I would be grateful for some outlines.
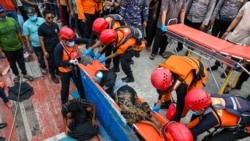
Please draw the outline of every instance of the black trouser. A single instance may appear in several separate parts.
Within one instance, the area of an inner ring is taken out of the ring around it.
[[[109,45],[107,46],[106,47],[104,51],[105,53],[105,57],[110,56],[108,55],[112,54],[114,46],[113,48],[113,45]],[[109,59],[105,61],[105,65],[108,66],[110,66],[111,60],[114,60],[114,57],[113,59]]]
[[[149,18],[147,23],[146,32],[146,38],[145,38],[147,42],[147,47],[150,47],[151,45],[156,32],[156,22],[157,24],[156,20],[153,20],[153,15],[154,11],[155,10],[151,9],[149,11],[149,16],[148,16]]]
[[[217,37],[220,38],[221,38],[231,23],[231,21],[225,21],[219,20],[215,20],[212,31],[212,35]]]
[[[249,75],[247,72],[243,71],[240,75],[239,79],[236,85],[237,90],[238,89],[241,89],[242,84],[246,81],[247,81],[250,76]],[[250,64],[248,64],[244,67],[250,72]]]
[[[94,21],[98,16],[97,14],[86,14],[85,12],[86,21],[87,22],[83,23],[83,30],[84,28],[83,35],[84,33],[83,37],[86,38],[90,38],[92,31],[92,25]]]
[[[61,10],[60,15],[61,13],[60,17],[61,16],[60,18],[63,26],[65,26],[65,25],[69,27],[70,27],[69,22],[69,13],[67,11],[67,6],[61,5],[60,9],[61,7],[60,12]]]
[[[217,37],[220,38],[221,38],[231,23],[231,21],[225,21],[219,20],[215,20],[214,25],[212,31],[212,35]],[[220,66],[220,62],[218,61],[216,61],[215,64],[215,66]]]
[[[207,138],[209,139],[203,141],[235,141],[239,139],[242,139],[249,136],[248,134],[242,131],[238,131],[235,129],[236,130],[228,129],[223,129],[223,130],[217,133],[213,136]]]
[[[62,104],[66,103],[68,101],[69,89],[70,82],[70,78],[72,78],[77,88],[78,92],[80,96],[80,98],[85,98],[84,88],[81,80],[80,71],[78,67],[76,66],[74,66],[74,69],[70,72],[65,73],[61,72],[60,71],[61,87],[61,100]]]
[[[152,50],[152,54],[157,54],[159,50],[159,53],[159,54],[164,53],[165,50],[168,43],[167,40],[167,36],[165,35],[163,35],[163,33],[160,28],[157,28],[156,30],[154,43],[153,46]],[[160,48],[160,52],[159,49],[159,47]]]
[[[119,68],[120,61],[121,55],[114,57],[113,60],[114,68]]]
[[[24,11],[23,6],[18,6],[18,9],[23,17],[24,23],[28,18],[27,13]]]
[[[46,69],[45,61],[43,52],[41,48],[42,47],[33,47],[35,53],[38,59],[39,64],[40,66],[40,68],[45,69]]]
[[[131,48],[129,48],[122,56],[121,54],[120,60],[122,69],[126,75],[127,75],[132,72],[130,64],[132,57],[135,56],[136,52],[137,51],[135,51]]]
[[[190,27],[194,28],[198,30],[200,30],[200,27],[202,23],[194,23],[190,21],[187,19],[186,18],[184,22],[186,23],[184,24]]]
[[[54,78],[55,74],[55,73],[57,69],[55,65],[54,56],[54,51],[47,51],[49,55],[49,57],[47,59],[49,67],[49,71],[52,77],[53,76]]]
[[[3,49],[3,53],[4,52],[7,59],[10,65],[10,67],[12,70],[13,74],[17,76],[18,74],[19,76],[19,72],[18,69],[16,65],[16,61],[18,64],[19,68],[20,68],[23,75],[26,75],[27,73],[25,66],[23,53],[23,49],[21,46],[21,48],[15,51],[4,51]]]

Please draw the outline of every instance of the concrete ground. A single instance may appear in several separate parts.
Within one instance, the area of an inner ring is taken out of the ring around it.
[[[149,106],[153,106],[153,105],[157,100],[158,94],[157,94],[155,89],[151,84],[150,77],[153,70],[158,67],[158,64],[165,61],[166,60],[159,55],[155,56],[155,60],[150,60],[149,57],[151,53],[150,51],[145,49],[141,54],[139,58],[133,58],[134,62],[135,62],[133,66],[132,64],[133,75],[134,73],[135,82],[131,83],[129,83],[129,85],[134,87],[140,97],[141,97],[151,105]],[[211,76],[210,72],[209,74],[209,78],[205,88],[208,92],[216,93],[218,92],[218,88],[216,87],[215,82]],[[250,83],[250,79],[248,81],[244,83],[242,89],[237,91],[238,90],[234,90],[230,91],[230,93],[237,94],[241,95],[245,97],[249,95],[248,87]],[[224,69],[220,68],[218,70],[213,72],[214,75],[219,85],[221,85],[225,79],[221,79],[220,76]],[[215,60],[213,59],[207,61],[203,59],[202,60],[202,61],[205,67],[209,66],[209,62],[211,66],[212,65],[213,65]],[[187,117],[182,119],[182,122],[186,123],[189,121],[190,115],[190,113]],[[175,52],[174,51],[174,45],[167,47],[167,51]],[[121,77],[125,77],[125,75],[121,69],[120,67],[121,71],[117,74]],[[179,55],[183,55],[187,52],[184,48],[179,54]],[[160,112],[163,116],[164,118],[166,110],[162,109]],[[202,136],[204,136],[204,134],[197,139],[201,140]],[[248,139],[244,139],[245,141],[250,140],[250,138],[246,138]]]

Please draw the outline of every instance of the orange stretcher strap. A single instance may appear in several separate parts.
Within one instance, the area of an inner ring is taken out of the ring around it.
[[[227,55],[230,56],[244,60],[249,61],[250,59],[250,46],[245,46],[235,45],[226,49],[221,50],[222,53]]]
[[[198,30],[190,27],[183,24],[175,24],[173,25],[169,25],[167,28],[169,31],[181,36],[187,40],[193,41],[194,42],[200,45],[210,49],[218,52],[229,47],[235,45],[231,43],[213,36],[204,32]]]

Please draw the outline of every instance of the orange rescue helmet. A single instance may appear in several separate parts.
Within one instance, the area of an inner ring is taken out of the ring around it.
[[[94,33],[98,34],[98,35],[104,30],[108,28],[108,22],[103,18],[97,18],[93,23],[92,29]]]
[[[165,125],[164,124],[163,131],[163,135],[165,139],[165,140],[170,141],[193,141],[193,136],[190,130],[183,124],[179,122],[171,121],[170,122]]]
[[[168,89],[172,84],[172,74],[170,70],[166,68],[161,68],[163,67],[159,68],[158,68],[154,70],[153,71],[151,74],[151,82],[154,87],[158,90],[159,90],[163,91]]]
[[[64,27],[60,30],[59,34],[59,38],[62,39],[69,41],[74,41],[76,39],[76,35],[74,31],[70,28],[66,27]]]
[[[117,39],[117,34],[115,30],[111,29],[105,29],[105,30],[101,32],[100,37],[100,41],[103,43],[101,44],[108,45],[114,43]]]
[[[200,88],[194,88],[188,91],[186,96],[185,99],[185,104],[187,108],[193,111],[196,111],[201,110],[207,107],[212,103],[210,95],[204,90]]]

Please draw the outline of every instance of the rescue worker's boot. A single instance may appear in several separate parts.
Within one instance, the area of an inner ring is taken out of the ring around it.
[[[122,77],[122,81],[127,83],[132,82],[134,82],[134,78],[132,73],[133,72],[129,73],[128,72],[127,77],[123,78]]]

